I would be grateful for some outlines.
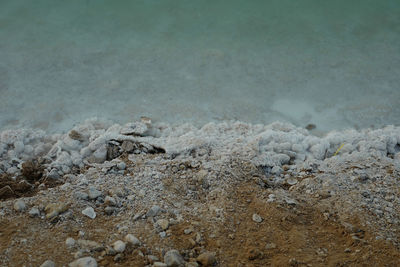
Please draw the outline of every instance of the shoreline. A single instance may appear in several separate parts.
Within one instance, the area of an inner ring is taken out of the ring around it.
[[[169,255],[173,253],[180,266],[241,266],[347,264],[398,265],[400,256],[400,193],[399,189],[400,166],[400,128],[392,126],[374,130],[331,132],[324,137],[311,136],[307,130],[280,122],[267,125],[252,125],[240,122],[211,123],[199,128],[187,124],[174,127],[164,124],[152,125],[150,121],[143,120],[124,125],[114,125],[92,120],[76,126],[67,133],[47,136],[43,131],[8,131],[0,133],[0,140],[8,146],[0,153],[2,166],[6,163],[11,166],[1,175],[3,182],[14,182],[12,190],[16,193],[0,201],[1,247],[0,262],[4,265],[28,264],[39,265],[49,259],[59,265],[66,265],[82,258],[96,262],[96,266],[169,266]],[[23,185],[27,192],[16,191]],[[135,236],[140,242],[135,241],[129,234]]]

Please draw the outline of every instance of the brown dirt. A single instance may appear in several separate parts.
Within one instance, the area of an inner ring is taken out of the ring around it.
[[[216,266],[400,266],[400,251],[391,244],[377,240],[353,218],[351,222],[355,227],[350,231],[337,221],[335,215],[326,216],[316,202],[306,201],[294,206],[266,202],[266,191],[252,181],[245,181],[233,187],[230,193],[198,199],[204,206],[199,210],[198,215],[189,217],[183,213],[184,221],[171,226],[166,232],[171,235],[163,240],[154,230],[153,222],[149,219],[137,221],[128,227],[129,232],[133,232],[145,245],[138,249],[128,248],[120,261],[116,263],[111,256],[103,255],[103,259],[98,260],[100,266],[144,266],[150,262],[146,256],[151,254],[157,256],[162,260],[162,253],[172,248],[178,249],[185,258],[192,261],[203,251],[215,252],[217,260]],[[104,245],[121,238],[122,234],[118,235],[116,225],[127,220],[123,214],[116,216],[108,216],[101,214],[94,220],[87,218],[79,220],[72,215],[67,221],[53,223],[37,218],[29,218],[25,213],[3,219],[0,223],[0,251],[6,251],[10,247],[14,248],[6,254],[13,266],[21,266],[29,263],[33,266],[38,266],[47,259],[51,259],[59,264],[67,264],[73,257],[73,252],[66,248],[65,241],[68,236],[78,239],[77,232],[82,229],[86,232],[84,239],[93,240]],[[255,212],[263,218],[262,223],[256,223],[251,218]],[[224,215],[218,216],[214,206],[224,207]],[[194,229],[191,234],[183,234],[186,228]],[[93,252],[95,259],[100,256],[102,252]],[[187,206],[193,205],[187,201]]]

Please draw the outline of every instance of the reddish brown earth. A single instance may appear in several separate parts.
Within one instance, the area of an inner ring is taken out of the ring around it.
[[[148,220],[139,220],[129,231],[134,233],[145,245],[137,249],[128,247],[120,261],[115,262],[113,256],[103,255],[98,262],[100,266],[144,266],[152,262],[145,256],[151,254],[163,259],[162,252],[173,248],[178,249],[185,258],[192,261],[203,251],[215,252],[217,261],[214,266],[400,266],[400,250],[387,242],[379,241],[358,223],[358,217],[351,221],[354,227],[352,231],[346,230],[336,219],[334,214],[326,216],[317,201],[311,199],[294,206],[266,202],[264,190],[251,181],[246,181],[235,185],[227,195],[217,195],[212,199],[207,200],[200,198],[198,202],[204,202],[205,206],[211,207],[216,203],[225,207],[224,220],[217,220],[212,208],[200,209],[197,216],[187,217],[183,214],[185,220],[181,223],[170,226],[167,232],[170,236],[164,239],[154,232],[152,223]],[[38,266],[46,260],[51,259],[58,264],[67,264],[73,260],[72,252],[65,246],[66,237],[78,239],[78,230],[85,230],[85,239],[92,240],[103,244],[105,240],[113,239],[118,240],[119,236],[115,226],[126,219],[123,213],[119,216],[108,216],[99,214],[95,221],[85,217],[81,225],[72,218],[61,223],[53,223],[37,218],[31,218],[25,213],[2,219],[0,223],[0,250],[4,251],[12,247],[7,255],[12,266]],[[264,218],[260,224],[252,220],[254,212]],[[103,253],[99,251],[90,254],[97,259]],[[185,235],[184,230],[190,228],[194,231]]]

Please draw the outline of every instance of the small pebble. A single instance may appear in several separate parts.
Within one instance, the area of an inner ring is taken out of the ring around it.
[[[117,209],[114,207],[107,206],[104,210],[107,215],[112,215]]]
[[[98,190],[93,187],[90,187],[88,193],[88,195],[89,199],[93,200],[101,196],[102,196],[102,192]]]
[[[35,217],[40,216],[40,212],[38,208],[36,207],[34,207],[30,209],[29,214],[30,217]]]
[[[88,200],[89,196],[87,193],[79,191],[76,191],[74,195],[76,199],[87,200]]]
[[[96,216],[96,214],[93,208],[92,207],[88,207],[82,211],[82,215],[83,214],[92,219],[94,219]]]
[[[75,240],[72,238],[70,237],[66,239],[65,243],[68,248],[71,248],[75,246]]]
[[[207,252],[201,254],[196,258],[197,262],[201,263],[202,266],[211,266],[216,262],[215,253]]]
[[[147,217],[152,217],[156,216],[161,212],[161,208],[158,205],[154,205],[154,206],[150,208],[150,209],[146,214]]]
[[[164,261],[167,265],[172,267],[173,266],[175,267],[184,266],[185,262],[183,258],[177,250],[170,250],[164,254]]]
[[[115,198],[114,198],[110,196],[106,196],[104,203],[109,206],[116,206],[117,203],[116,202]]]
[[[56,169],[52,169],[48,174],[47,177],[53,179],[59,179],[60,177],[60,176],[57,170]]]
[[[115,256],[117,253],[112,247],[108,246],[107,245],[105,252],[106,255],[111,256]]]
[[[184,230],[184,234],[188,235],[189,234],[193,232],[194,231],[190,228],[188,228]]]
[[[254,222],[261,223],[263,220],[261,216],[257,214],[253,214],[252,219]]]
[[[169,225],[169,221],[165,219],[161,219],[157,220],[156,224],[163,230],[164,230],[164,231],[168,229]]]
[[[125,162],[121,162],[117,164],[117,168],[120,170],[125,170],[126,166]]]
[[[137,239],[134,235],[130,234],[127,234],[124,239],[126,242],[132,244],[134,246],[140,246],[141,244],[141,243],[138,238]]]
[[[121,253],[125,250],[126,246],[125,242],[121,241],[122,240],[118,240],[113,243],[113,248],[117,253]]]
[[[114,261],[114,262],[118,262],[123,260],[124,257],[123,254],[119,253],[116,255],[115,254]]]
[[[17,200],[14,204],[14,209],[19,212],[25,211],[26,209],[26,205],[24,201],[22,200]]]
[[[96,267],[98,266],[96,260],[92,257],[84,257],[79,259],[78,259],[74,261],[69,264],[69,267]]]

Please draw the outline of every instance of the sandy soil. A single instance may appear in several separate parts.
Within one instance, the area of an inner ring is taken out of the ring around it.
[[[67,175],[61,180],[66,183],[62,186],[48,185],[38,179],[41,188],[29,192],[33,197],[22,198],[27,204],[26,211],[19,212],[12,210],[16,198],[25,194],[10,195],[1,203],[0,232],[0,262],[2,266],[39,266],[46,260],[51,259],[58,266],[65,266],[76,258],[92,255],[100,266],[150,266],[156,261],[162,262],[165,252],[176,248],[190,266],[388,266],[400,266],[400,250],[391,242],[376,239],[376,234],[365,223],[365,214],[348,212],[343,202],[343,210],[338,210],[339,205],[333,206],[329,199],[334,197],[322,194],[308,195],[298,186],[287,186],[271,187],[259,182],[265,175],[262,170],[248,162],[233,158],[229,164],[205,171],[206,161],[190,165],[185,159],[167,160],[157,155],[139,155],[132,163],[126,154],[119,158],[128,165],[122,175],[104,170],[104,164],[93,167],[91,171],[86,168],[79,171],[88,178],[88,184],[95,184],[104,195],[113,196],[120,204],[116,206],[116,211],[109,215],[105,212],[106,202],[95,200],[77,200],[73,193],[83,184]],[[140,173],[149,173],[149,168],[163,173],[158,180],[163,189],[155,195],[156,188],[147,188],[145,193],[135,190],[129,180],[142,179]],[[126,233],[133,233],[141,242],[141,246],[128,245],[123,253],[115,254],[109,248],[115,240],[123,240]],[[47,220],[45,206],[51,203],[65,203],[69,207],[55,217]],[[84,216],[80,211],[87,205],[94,207],[97,214],[95,220]],[[146,212],[157,202],[162,210],[157,216],[146,216]],[[197,257],[206,251],[215,254],[215,260],[211,258],[208,263]],[[34,206],[40,210],[40,216],[30,217],[27,210]],[[158,224],[160,219],[167,219],[168,225],[164,232]],[[64,243],[69,236],[77,241],[73,247],[69,247]],[[213,176],[215,169],[219,170],[217,183],[206,179]],[[79,240],[96,241],[97,245],[92,246]],[[317,172],[307,176],[310,180],[321,174]],[[134,201],[129,203],[130,195],[135,195]],[[271,200],[271,194],[277,195],[276,200]],[[119,190],[115,191],[115,184],[120,184]],[[100,183],[102,175],[108,179]],[[133,194],[123,193],[132,189]],[[294,177],[301,181],[305,177]],[[261,221],[253,216],[261,216]]]

